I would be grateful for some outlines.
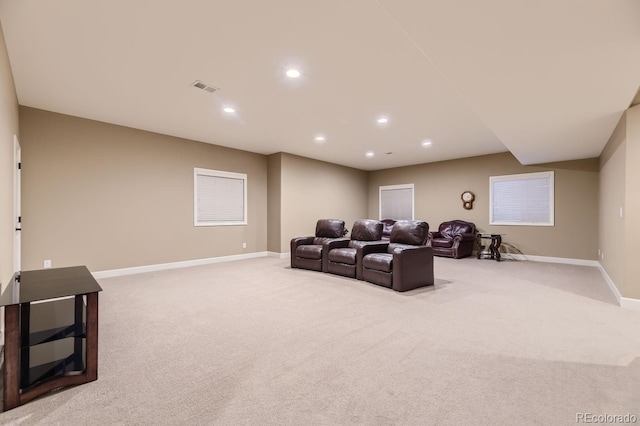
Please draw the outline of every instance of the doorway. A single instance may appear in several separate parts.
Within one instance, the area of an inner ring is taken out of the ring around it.
[[[14,236],[14,263],[13,267],[15,273],[21,270],[21,231],[22,227],[21,218],[21,149],[19,141],[16,135],[14,135],[14,160],[13,164],[14,168],[14,223],[15,227]]]

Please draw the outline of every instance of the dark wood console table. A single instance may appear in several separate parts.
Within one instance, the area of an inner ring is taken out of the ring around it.
[[[64,386],[75,385],[97,380],[98,364],[98,294],[102,289],[85,266],[19,272],[15,274],[12,280],[0,297],[0,306],[4,307],[5,323],[4,367],[3,376],[4,382],[3,411],[17,407],[47,392]],[[31,302],[46,301],[64,297],[74,297],[74,323],[66,326],[32,333],[29,326],[30,320]],[[67,338],[73,338],[73,353],[66,357],[42,365],[30,366],[30,347]]]
[[[486,258],[494,259],[497,261],[501,261],[501,255],[499,249],[501,245],[502,241],[502,235],[506,234],[482,233],[477,233],[477,242],[480,247],[480,249],[477,254],[477,259]],[[486,247],[483,243],[482,245],[482,240],[490,240],[490,244],[487,252]]]

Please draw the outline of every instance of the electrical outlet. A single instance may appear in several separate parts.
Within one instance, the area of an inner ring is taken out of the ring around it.
[[[247,243],[245,242],[243,242],[242,247],[244,249],[248,248],[247,247]]]
[[[44,268],[50,268],[52,267],[52,263],[51,260],[44,260]]]

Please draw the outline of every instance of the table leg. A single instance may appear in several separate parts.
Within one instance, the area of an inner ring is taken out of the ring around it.
[[[21,341],[20,362],[20,373],[21,375],[20,388],[26,387],[29,381],[30,359],[30,303],[24,303],[20,305],[20,312],[21,320],[20,318]]]
[[[87,294],[86,321],[86,381],[92,381],[97,380],[98,376],[98,292]]]
[[[80,336],[82,334],[83,322],[84,300],[83,295],[75,295],[74,320],[74,324],[76,336]],[[83,371],[83,366],[82,357],[83,351],[82,338],[76,337],[74,340],[74,365],[73,367],[74,371]]]
[[[4,368],[3,379],[4,379],[3,412],[14,408],[20,405],[20,305],[5,305],[5,331],[4,354]]]
[[[491,252],[491,259],[495,258],[496,262],[501,260],[501,255],[499,249],[501,245],[502,239],[501,235],[494,235],[496,236],[492,236],[491,247],[490,246]]]

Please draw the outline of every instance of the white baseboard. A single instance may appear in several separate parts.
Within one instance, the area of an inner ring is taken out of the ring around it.
[[[621,307],[626,309],[640,312],[640,299],[621,297],[620,301],[620,305]]]
[[[537,262],[555,263],[576,265],[583,266],[590,266],[597,267],[600,265],[598,261],[594,260],[590,260],[569,258],[565,258],[553,257],[530,255],[508,253],[504,253],[500,256],[505,259],[510,259],[523,261],[525,260]]]
[[[593,260],[576,259],[568,258],[562,258],[539,256],[515,254],[507,254],[502,254],[502,258],[518,260],[526,260],[539,262],[556,263],[597,267],[602,274],[607,284],[617,301],[620,307],[631,310],[640,311],[640,300],[638,299],[623,297],[615,284],[599,261]]]
[[[251,253],[225,256],[184,261],[142,266],[111,270],[93,272],[92,275],[97,279],[115,277],[148,272],[152,272],[173,269],[218,263],[256,258],[268,256],[268,252],[255,252]]]
[[[286,259],[290,257],[290,252],[281,253],[266,251],[264,252],[259,252],[200,259],[151,265],[93,272],[92,275],[97,279],[114,277],[181,268],[256,258],[267,257]],[[539,262],[569,264],[576,265],[597,267],[601,272],[607,284],[622,308],[636,311],[640,311],[640,300],[631,298],[622,297],[615,284],[598,261],[578,259],[526,255],[505,253],[501,256],[505,259],[524,260]]]
[[[625,309],[636,311],[640,311],[640,299],[638,299],[623,297],[615,284],[606,271],[602,265],[598,261],[598,266],[604,278],[612,292],[616,298],[618,302],[619,306]]]
[[[622,296],[619,290],[602,265],[598,262],[598,267],[610,289],[616,298],[619,305],[622,306],[621,299],[622,301]]]
[[[285,259],[289,258],[289,252],[285,253],[271,252],[270,250],[268,253],[267,251],[267,256],[270,257],[274,258]]]

